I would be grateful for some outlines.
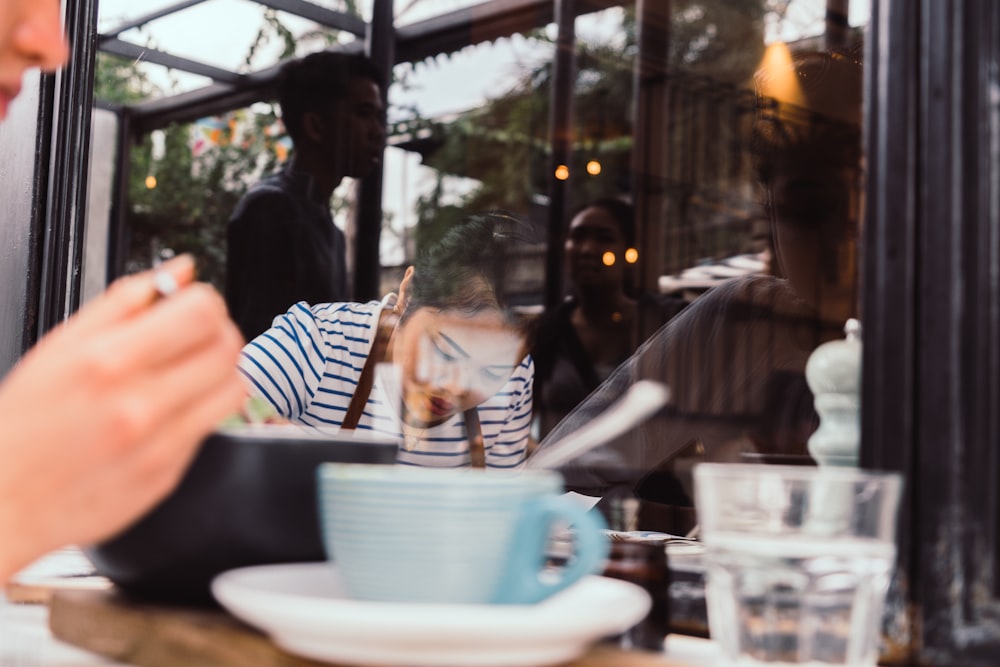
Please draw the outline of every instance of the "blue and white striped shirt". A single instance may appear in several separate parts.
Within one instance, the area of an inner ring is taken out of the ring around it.
[[[246,345],[242,352],[239,366],[253,393],[268,401],[282,416],[293,422],[316,427],[341,426],[375,337],[379,315],[383,307],[393,303],[395,296],[390,294],[383,302],[322,304],[311,306],[301,301],[275,319],[271,328]],[[490,468],[518,468],[526,458],[531,419],[533,366],[530,356],[523,359],[502,389],[478,407],[486,455],[486,465]],[[421,432],[417,446],[400,448],[399,463],[432,467],[466,467],[470,465],[469,448],[463,415],[459,414],[438,425]],[[387,390],[385,378],[376,373],[371,392],[357,428],[404,440],[399,416],[399,394]]]

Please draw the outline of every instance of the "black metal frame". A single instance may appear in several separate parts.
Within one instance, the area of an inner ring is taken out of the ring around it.
[[[556,177],[556,170],[563,165],[570,165],[574,141],[573,122],[573,94],[576,76],[575,32],[576,0],[554,0],[557,35],[553,68],[549,125],[551,149],[548,165],[548,181],[547,234],[545,265],[544,304],[546,308],[554,308],[563,299],[563,246],[567,212],[566,207],[570,197],[570,180]]]
[[[41,251],[35,262],[37,270],[29,270],[29,276],[36,276],[38,281],[37,335],[41,335],[65,319],[79,306],[85,232],[92,98],[96,49],[93,37],[96,33],[97,7],[95,0],[68,3],[66,11],[66,31],[79,37],[72,42],[71,64],[56,74],[52,107],[51,123],[51,152],[46,163],[49,176],[47,198],[39,244]]]
[[[387,24],[384,39],[393,39],[393,63],[416,62],[445,53],[451,53],[467,46],[542,27],[556,19],[553,0],[489,0],[481,4],[396,28],[378,5],[370,27],[356,17],[317,6],[303,0],[253,0],[257,3],[309,18],[324,26],[346,31],[372,41],[372,27]],[[131,107],[135,132],[146,133],[174,122],[183,122],[240,108],[267,97],[278,71],[278,65],[244,75],[121,40],[119,34],[197,4],[205,0],[184,0],[171,6],[120,25],[98,36],[100,50],[130,58],[141,57],[149,62],[208,77],[214,82],[198,90],[136,104]],[[574,0],[573,16],[577,16],[621,5],[624,0]],[[360,52],[364,47],[360,41],[340,48]]]
[[[862,462],[867,466],[903,470],[907,480],[903,509],[898,595],[890,638],[900,660],[932,665],[995,665],[1000,652],[1000,598],[997,579],[1000,460],[1000,228],[1000,103],[990,91],[1000,86],[1000,8],[990,0],[880,0],[874,4],[869,47],[868,114],[868,211],[865,242],[865,346],[863,368]]]
[[[351,293],[356,300],[364,301],[381,297],[380,244],[382,221],[383,174],[381,168],[360,181],[358,188],[358,205],[354,229],[353,260]],[[366,36],[365,51],[382,70],[388,72],[395,61],[395,40],[393,34],[393,0],[374,0],[371,25]],[[383,82],[382,99],[388,99],[387,93],[389,82]]]
[[[34,168],[32,207],[29,213],[29,243],[25,291],[25,310],[20,333],[20,350],[22,354],[35,344],[40,334],[39,319],[39,310],[42,299],[45,231],[47,227],[49,198],[48,193],[50,178],[50,157],[52,153],[52,137],[51,128],[54,123],[55,74],[43,74],[40,78],[38,120],[36,128],[35,147],[36,160]]]

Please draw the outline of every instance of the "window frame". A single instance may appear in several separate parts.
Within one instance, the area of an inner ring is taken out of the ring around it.
[[[873,0],[867,45],[866,112],[867,171],[862,313],[865,325],[861,460],[864,467],[902,470],[907,480],[900,525],[900,565],[890,602],[887,660],[900,664],[989,666],[1000,652],[1000,578],[997,573],[1000,503],[996,486],[1000,476],[1000,382],[1000,101],[990,99],[990,90],[1000,86],[1000,8],[990,0]],[[35,251],[29,264],[27,305],[20,321],[5,324],[10,339],[21,340],[28,326],[44,331],[76,307],[80,259],[73,240],[82,238],[81,204],[86,192],[86,169],[66,168],[66,159],[86,155],[96,40],[76,39],[72,64],[57,78],[52,100],[43,99],[38,119],[39,145],[53,147],[36,153],[35,175],[47,177],[46,206],[34,201],[17,205],[30,220]],[[97,0],[66,3],[68,29],[96,36]],[[79,110],[75,113],[43,113],[46,108]]]
[[[877,0],[873,5],[868,58],[866,128],[869,173],[864,248],[864,336],[862,404],[862,466],[902,470],[906,479],[900,526],[900,561],[889,606],[888,655],[894,661],[934,665],[992,665],[1000,651],[1000,600],[997,581],[998,459],[1000,379],[1000,178],[1000,108],[987,91],[1000,84],[996,55],[1000,49],[1000,8],[984,0]]]

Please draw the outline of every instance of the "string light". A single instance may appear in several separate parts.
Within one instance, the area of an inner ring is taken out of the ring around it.
[[[586,166],[586,170],[589,175],[595,176],[600,174],[602,169],[602,165],[597,159],[588,161]]]
[[[605,266],[612,266],[616,263],[616,258],[615,254],[611,251],[604,252],[602,257],[602,261]]]
[[[145,185],[149,190],[157,188],[157,181],[156,177],[152,175],[148,175],[145,180]]]
[[[638,250],[635,248],[628,248],[625,252],[624,256],[626,263],[632,264],[636,263],[638,259]]]
[[[569,168],[565,165],[559,165],[555,170],[554,174],[556,179],[564,181],[569,178]]]

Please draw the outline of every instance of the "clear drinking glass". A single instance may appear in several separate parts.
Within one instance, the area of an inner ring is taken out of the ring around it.
[[[854,468],[705,463],[694,468],[696,503],[705,551],[709,631],[730,664],[742,666],[796,664],[858,666],[876,665],[885,598],[896,557],[895,526],[902,479],[897,473],[877,473]]]

